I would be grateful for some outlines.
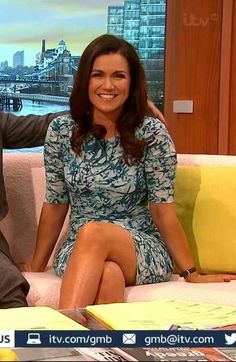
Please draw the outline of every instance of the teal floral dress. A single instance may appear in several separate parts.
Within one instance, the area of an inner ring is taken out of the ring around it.
[[[50,123],[45,142],[44,154],[46,173],[46,193],[45,202],[55,204],[70,203],[70,226],[68,236],[59,251],[54,262],[54,267],[57,275],[62,276],[73,248],[77,234],[81,226],[90,221],[100,221],[113,223],[121,226],[128,230],[135,241],[137,257],[137,267],[136,284],[147,284],[161,282],[169,280],[173,269],[172,260],[159,232],[153,222],[148,209],[148,202],[163,203],[169,203],[173,201],[173,196],[176,162],[176,154],[173,143],[164,125],[156,119],[146,116],[143,123],[136,131],[137,137],[147,141],[142,160],[138,165],[128,166],[124,161],[119,136],[106,140],[98,140],[91,134],[82,145],[81,155],[75,154],[70,145],[70,139],[74,123],[71,117],[63,115],[56,118]]]

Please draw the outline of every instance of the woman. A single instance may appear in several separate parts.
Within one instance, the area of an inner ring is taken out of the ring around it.
[[[85,50],[81,58],[70,100],[71,116],[58,117],[50,124],[45,145],[45,160],[47,183],[46,197],[41,214],[35,253],[30,269],[35,272],[44,270],[57,239],[70,205],[70,234],[56,257],[54,266],[57,274],[62,277],[62,282],[59,308],[83,307],[89,304],[100,303],[124,302],[124,286],[169,281],[173,268],[172,258],[187,280],[193,282],[208,282],[229,280],[235,277],[228,275],[199,275],[195,269],[184,232],[176,216],[173,201],[173,193],[176,163],[176,155],[173,143],[163,123],[151,117],[145,117],[147,95],[144,71],[134,48],[127,42],[111,35],[103,35],[91,42]]]

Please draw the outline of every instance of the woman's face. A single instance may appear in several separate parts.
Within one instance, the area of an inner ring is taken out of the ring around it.
[[[110,54],[102,55],[97,57],[94,62],[90,76],[88,89],[89,93],[89,99],[93,106],[93,114],[95,120],[101,116],[108,118],[115,122],[122,111],[124,103],[125,103],[129,95],[130,81],[131,81],[128,63],[125,57],[118,53],[112,53]]]

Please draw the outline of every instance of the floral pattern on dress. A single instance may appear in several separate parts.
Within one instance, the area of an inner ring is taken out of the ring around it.
[[[57,274],[62,277],[70,255],[72,251],[79,228],[90,221],[97,221],[110,222],[121,226],[130,232],[135,242],[137,257],[137,267],[136,284],[145,284],[161,282],[169,280],[173,269],[172,260],[159,232],[153,222],[148,207],[148,202],[161,203],[173,203],[174,186],[176,163],[176,153],[172,140],[165,127],[159,120],[146,116],[143,123],[136,131],[136,136],[147,141],[141,162],[137,165],[127,165],[124,160],[119,136],[106,140],[97,140],[93,135],[89,135],[82,145],[81,154],[77,155],[71,148],[70,141],[72,130],[75,124],[71,117],[63,115],[56,118],[50,123],[45,142],[44,155],[46,174],[46,191],[45,202],[54,204],[61,203],[70,203],[70,223],[69,234],[59,251],[54,262],[54,267]]]

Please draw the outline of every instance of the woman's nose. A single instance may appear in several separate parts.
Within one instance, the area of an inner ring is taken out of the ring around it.
[[[110,89],[114,87],[113,82],[111,77],[105,77],[104,82],[104,86],[106,89]]]

